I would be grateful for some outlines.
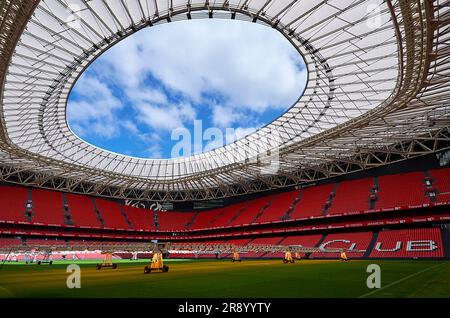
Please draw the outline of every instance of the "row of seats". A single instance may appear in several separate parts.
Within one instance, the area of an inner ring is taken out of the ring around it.
[[[348,257],[353,258],[367,257],[372,258],[443,258],[445,254],[440,228],[432,227],[428,228],[402,229],[398,230],[386,230],[378,232],[372,232],[368,231],[348,233],[334,233],[326,235],[306,235],[262,237],[253,239],[247,238],[242,238],[226,240],[218,240],[203,242],[203,244],[232,244],[238,246],[245,246],[250,244],[255,246],[268,245],[300,246],[305,247],[318,247],[324,249],[345,249]],[[123,242],[103,242],[97,241],[38,239],[0,238],[0,247],[15,246],[32,246],[36,245],[43,246],[63,246],[70,247],[88,244],[95,244],[100,246],[104,244],[121,246]],[[239,255],[243,258],[281,258],[285,255],[281,252],[249,252]],[[340,252],[315,252],[307,255],[303,254],[299,256],[315,259],[338,259]],[[209,258],[217,256],[212,253],[208,254],[181,253],[181,252],[170,254],[171,258]],[[222,258],[232,257],[230,254],[223,254]]]
[[[420,258],[429,257],[443,257],[444,255],[443,243],[441,237],[440,228],[422,228],[420,229],[398,230],[383,231],[379,233],[376,243],[371,252],[370,257],[379,258],[403,258],[416,257]]]
[[[383,176],[379,177],[379,189],[377,193],[378,199],[376,203],[376,207],[385,208],[411,206],[418,206],[426,203],[430,203],[430,199],[425,196],[425,189],[424,180],[425,176],[423,172],[415,172],[404,174]]]
[[[249,235],[265,235],[281,233],[300,233],[304,234],[316,232],[321,230],[326,231],[341,229],[361,229],[375,226],[380,227],[390,226],[396,224],[411,225],[421,223],[437,223],[448,222],[450,219],[450,212],[439,212],[433,213],[430,212],[424,215],[411,214],[406,211],[400,211],[388,217],[384,214],[377,215],[377,218],[351,219],[346,218],[324,219],[317,220],[313,223],[295,224],[281,224],[282,226],[275,228],[236,228],[232,230],[228,229],[218,232],[217,231],[200,233],[201,232],[191,232],[177,233],[176,239],[187,239],[185,238],[208,240],[206,239],[229,237],[239,237]],[[80,228],[75,230],[62,227],[41,227],[32,230],[34,236],[38,236],[52,238],[63,238],[72,237],[96,239],[116,239],[120,240],[125,239],[136,240],[159,239],[169,239],[175,236],[170,232],[149,233],[151,232],[106,231]],[[24,227],[18,227],[14,225],[3,225],[0,229],[0,234],[8,235],[27,236],[30,230]]]
[[[442,202],[450,202],[450,169],[440,169],[436,170],[432,170],[430,171],[430,175],[432,179],[432,183],[438,191],[437,196],[437,201]]]
[[[223,241],[208,242],[207,244],[215,244],[222,243],[233,244],[239,246],[245,246],[249,244],[256,245],[282,245],[310,247],[320,247],[324,249],[345,249],[346,253],[349,258],[361,258],[365,257],[374,258],[443,258],[445,254],[443,242],[441,236],[441,232],[439,228],[432,228],[405,229],[399,230],[387,230],[375,233],[369,231],[349,233],[335,233],[327,235],[308,235],[283,237],[257,238],[253,240],[249,239],[238,239]],[[241,258],[282,258],[285,254],[281,252],[258,253],[257,252],[240,253]],[[341,252],[315,252],[308,255],[308,258],[315,259],[338,259]],[[196,256],[192,253],[185,254],[172,254],[171,258],[215,257],[209,254]],[[231,255],[221,255],[222,258],[231,257]],[[304,258],[306,254],[300,254],[300,257]]]
[[[450,202],[450,168],[432,170],[427,173],[417,172],[368,178],[310,187],[284,193],[271,195],[204,212],[156,212],[146,209],[134,208],[109,200],[73,194],[63,194],[59,192],[37,189],[32,190],[17,186],[0,186],[0,221],[26,222],[54,225],[73,225],[79,227],[110,228],[123,229],[173,231],[248,225],[267,222],[298,219],[380,209],[395,209],[419,206],[433,202],[429,195],[430,191],[436,194],[436,202]],[[26,208],[31,203],[31,208]]]
[[[0,247],[20,246],[22,246],[23,243],[21,239],[17,238],[0,238]]]

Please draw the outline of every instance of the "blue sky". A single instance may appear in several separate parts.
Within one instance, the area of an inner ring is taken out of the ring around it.
[[[142,30],[117,44],[92,63],[76,83],[69,99],[67,114],[69,126],[82,139],[100,148],[127,155],[144,158],[167,158],[188,155],[217,147],[242,137],[275,119],[296,101],[303,89],[306,81],[306,71],[300,55],[284,37],[273,29],[250,22],[222,20],[194,20],[164,24]],[[179,149],[180,142],[184,143],[184,152]]]

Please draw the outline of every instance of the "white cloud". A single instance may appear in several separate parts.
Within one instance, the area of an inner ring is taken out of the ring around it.
[[[71,102],[68,108],[68,116],[73,124],[72,128],[81,135],[85,135],[88,133],[92,133],[102,137],[110,138],[118,132],[117,118],[115,112],[124,106],[119,99],[114,96],[107,84],[101,82],[98,78],[90,76],[84,76],[77,84],[75,91],[79,98]]]
[[[196,120],[196,111],[190,104],[184,103],[177,105],[173,105],[159,106],[151,104],[143,104],[145,103],[136,105],[139,115],[138,120],[155,130],[159,130],[170,131],[179,128],[184,127],[184,122]]]
[[[240,21],[218,20],[214,19],[177,22],[157,26],[143,30],[119,43],[103,55],[91,66],[92,72],[87,72],[77,83],[75,90],[79,98],[71,102],[68,108],[68,117],[72,128],[82,137],[94,135],[110,139],[120,135],[121,129],[136,136],[143,144],[144,152],[151,157],[159,158],[164,156],[163,146],[167,141],[166,133],[187,126],[197,119],[209,120],[211,124],[221,128],[236,127],[236,136],[226,139],[227,143],[251,133],[261,126],[259,116],[267,110],[275,110],[279,112],[292,105],[299,96],[306,81],[306,72],[298,68],[300,56],[286,39],[275,30],[257,24]],[[127,104],[131,110],[123,108]]]
[[[122,126],[130,132],[136,135],[138,135],[140,132],[139,128],[137,126],[133,121],[129,120],[125,120],[120,122]]]
[[[232,123],[233,124],[241,119],[242,119],[243,115],[242,114],[237,112],[231,107],[224,106],[220,105],[214,105],[212,108],[212,123],[217,126],[223,128],[232,127]]]
[[[144,151],[148,157],[148,158],[157,159],[163,158],[163,151],[162,146],[158,144],[155,144],[151,146]]]
[[[135,89],[141,87],[144,80],[149,73],[159,79],[168,87],[182,93],[198,103],[205,101],[204,94],[219,94],[226,98],[232,107],[249,109],[261,112],[270,107],[284,108],[290,106],[300,94],[306,79],[306,74],[297,67],[300,57],[293,47],[278,31],[256,24],[241,21],[215,20],[192,20],[161,25],[140,31],[134,36],[120,43],[105,54],[105,60],[116,73],[115,78],[124,85]],[[133,93],[132,98],[139,98],[139,94]],[[126,55],[126,63],[123,62]]]

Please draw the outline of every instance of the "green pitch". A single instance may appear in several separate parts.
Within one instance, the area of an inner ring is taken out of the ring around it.
[[[179,297],[183,298],[196,297],[450,297],[450,261],[420,261],[416,260],[394,261],[352,261],[348,262],[312,260],[298,261],[294,264],[282,264],[281,260],[245,260],[241,263],[233,263],[228,260],[199,260],[185,261],[170,260],[165,263],[171,267],[168,273],[143,274],[143,268],[149,261],[132,262],[127,260],[118,261],[118,269],[114,270],[109,268],[95,270],[94,262],[77,262],[81,268],[81,289],[67,289],[66,282],[69,273],[65,272],[69,261],[46,265],[5,264],[0,270],[0,297]],[[365,270],[369,264],[378,264],[381,268],[381,289],[373,290],[366,287],[366,281],[369,274]]]

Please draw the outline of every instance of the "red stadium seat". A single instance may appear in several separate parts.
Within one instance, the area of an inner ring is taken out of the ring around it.
[[[248,225],[253,223],[256,218],[262,211],[265,206],[269,204],[268,200],[265,198],[260,198],[262,199],[251,200],[247,202],[244,206],[245,207],[229,225],[242,225],[246,224]],[[237,207],[241,207],[243,205],[235,205],[235,209],[239,211]]]
[[[439,169],[435,170],[431,170],[430,172],[431,178],[434,182],[432,183],[433,187],[437,189],[437,201],[440,202],[450,202],[450,169]]]
[[[334,187],[334,183],[325,185],[310,187],[301,190],[301,196],[299,201],[296,205],[293,212],[290,214],[291,219],[304,218],[308,218],[314,216],[324,216],[324,207],[330,194]]]
[[[379,177],[379,184],[378,199],[374,207],[378,209],[397,208],[405,208],[419,206],[430,202],[430,199],[425,194],[425,189],[424,180],[425,176],[423,172],[413,172],[404,174],[388,175]]]
[[[223,209],[214,209],[216,210],[209,211],[199,212],[197,218],[196,218],[194,223],[191,225],[190,229],[195,229],[210,228],[213,221],[219,218],[226,211]]]
[[[286,237],[283,241],[280,242],[281,245],[290,246],[313,247],[315,247],[318,243],[322,237],[322,235],[318,234],[320,235],[316,235],[290,236]],[[265,255],[264,256],[264,257],[271,258],[284,258],[284,253],[282,252],[276,252],[274,253],[269,253]],[[306,255],[303,253],[301,253],[300,257],[304,257]]]
[[[154,222],[154,213],[152,210],[146,209],[137,208],[129,206],[123,206],[125,212],[126,212],[127,216],[133,227],[133,229],[140,230],[147,230],[152,231],[156,230]]]
[[[25,187],[0,186],[0,220],[5,221],[26,222],[27,218],[25,214],[26,210],[26,205],[28,197],[28,191]]]
[[[159,212],[159,230],[164,231],[181,231],[186,230],[187,225],[193,218],[195,214],[194,212]]]
[[[443,244],[442,243],[440,228],[420,228],[418,229],[394,230],[381,231],[378,236],[376,243],[370,255],[370,258],[439,258],[444,256]]]
[[[327,249],[347,249],[346,253],[350,258],[354,257],[359,258],[363,257],[368,248],[372,238],[372,232],[358,232],[356,233],[339,233],[331,234],[327,235],[323,242],[321,243],[320,247]],[[311,255],[315,258],[329,258],[338,259],[340,255],[339,251],[335,253],[323,252],[316,252]]]
[[[239,204],[233,204],[222,209],[221,208],[222,212],[209,223],[208,227],[222,227],[230,225],[237,224],[233,221],[243,213],[245,213],[246,206],[243,202]],[[229,223],[234,222],[231,224]]]
[[[370,206],[370,197],[371,191],[373,184],[373,178],[367,178],[351,181],[346,181],[339,184],[336,191],[336,195],[332,201],[331,205],[327,212],[331,215],[336,214],[340,214],[352,212],[365,211],[369,210]]]
[[[22,240],[18,238],[0,238],[0,247],[13,247],[22,246]]]
[[[104,226],[110,228],[115,228],[128,229],[130,228],[121,212],[119,204],[115,202],[103,199],[96,199],[95,202],[97,210],[100,214],[100,215],[104,222]]]
[[[270,200],[270,204],[267,209],[265,209],[263,214],[256,221],[256,223],[259,223],[273,221],[278,221],[288,212],[289,208],[293,205],[294,201],[299,195],[299,191],[293,191],[285,193],[278,194],[268,198]]]
[[[64,208],[62,194],[63,193],[52,191],[36,189],[33,189],[32,192],[33,211],[34,213],[32,219],[33,223],[40,223],[60,225],[64,225]]]
[[[98,219],[93,205],[91,197],[81,195],[67,194],[66,197],[69,210],[72,216],[72,220],[75,226],[97,227],[101,227],[102,225]]]
[[[276,245],[283,241],[284,237],[270,237],[268,238],[257,238],[247,243],[246,245],[250,244],[253,245]],[[249,253],[245,253],[241,254],[241,257],[248,258],[258,258],[262,257],[266,254],[268,254],[265,252],[247,252]]]

